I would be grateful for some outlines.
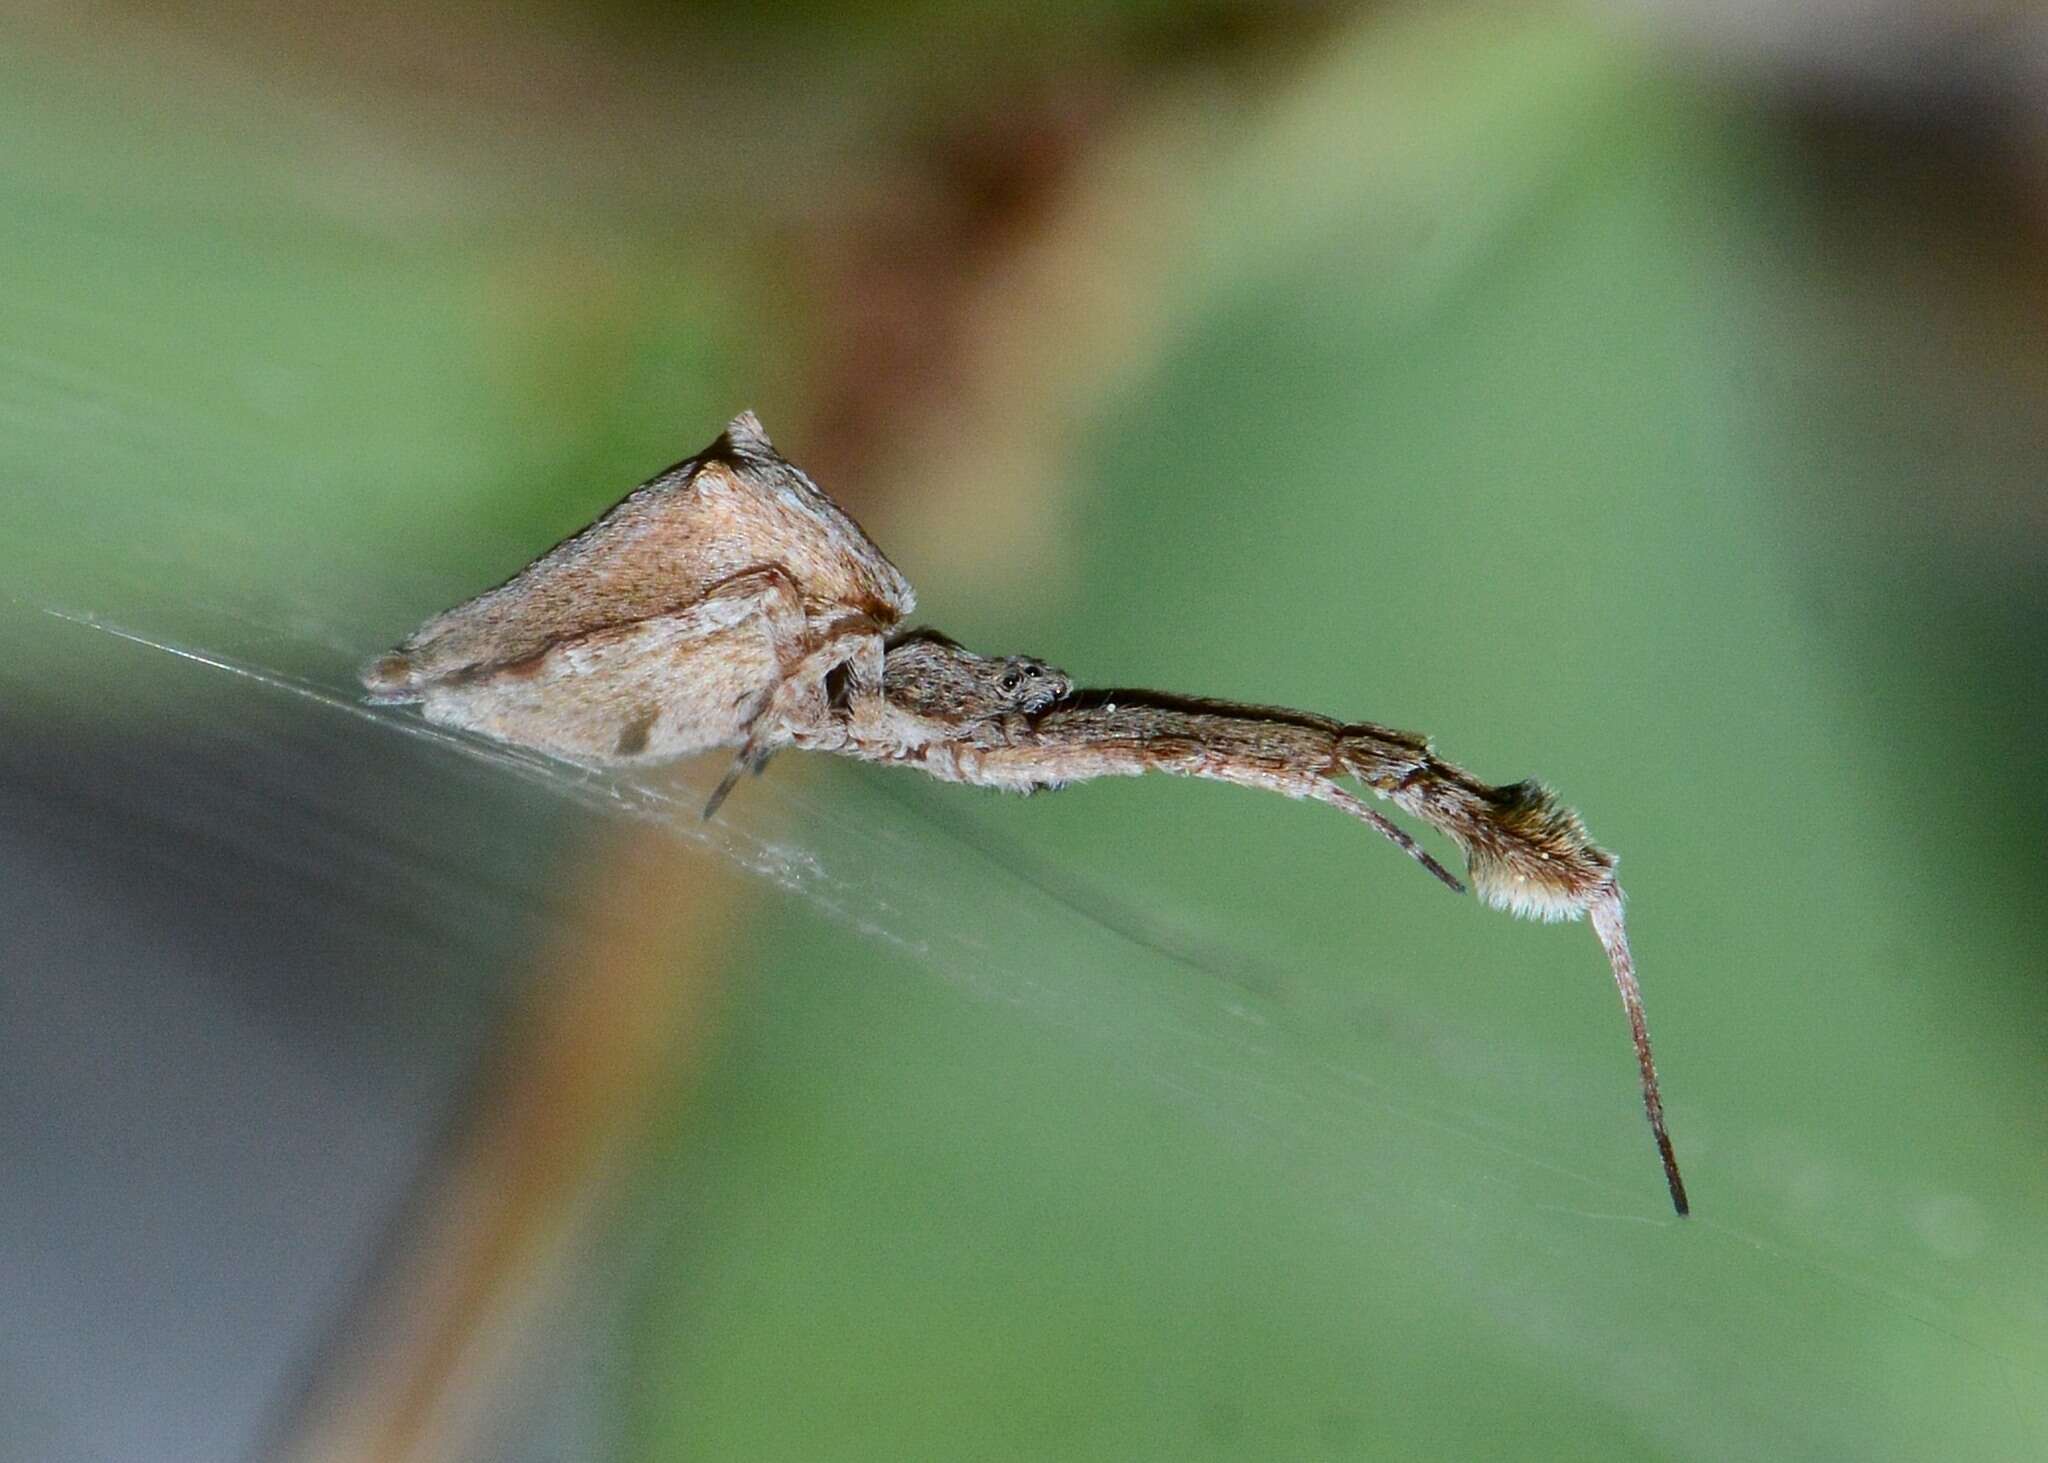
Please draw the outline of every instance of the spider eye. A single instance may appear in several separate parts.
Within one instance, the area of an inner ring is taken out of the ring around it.
[[[1001,678],[1000,685],[1006,691],[1015,690],[1020,681],[1018,676],[1014,671],[1006,674]]]
[[[1026,664],[1023,668],[1023,673],[1026,677],[1037,678],[1041,673],[1039,667],[1034,664]]]

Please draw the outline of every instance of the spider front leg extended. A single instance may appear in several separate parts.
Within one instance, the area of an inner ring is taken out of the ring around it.
[[[1346,771],[1337,754],[1345,727],[1327,718],[1276,708],[1179,698],[1148,692],[1085,692],[1051,707],[1041,716],[998,737],[960,736],[933,748],[923,762],[928,772],[943,779],[1028,791],[1106,776],[1133,776],[1154,772],[1226,782],[1331,805],[1379,832],[1454,892],[1464,893],[1464,885],[1402,829],[1334,781]]]
[[[971,725],[916,752],[915,763],[937,778],[1027,792],[1105,776],[1135,776],[1152,771],[1224,781],[1332,804],[1383,833],[1454,890],[1463,886],[1399,829],[1335,781],[1349,775],[1452,838],[1465,852],[1475,887],[1487,903],[1520,915],[1553,920],[1589,916],[1623,1000],[1639,1065],[1643,1102],[1676,1213],[1688,1214],[1689,1202],[1668,1131],[1611,855],[1590,841],[1577,815],[1536,782],[1493,787],[1433,755],[1425,739],[1370,724],[1343,725],[1319,716],[1276,708],[1196,701],[1141,692],[1092,692],[1075,695],[1032,718],[996,727],[1000,734],[978,735]]]

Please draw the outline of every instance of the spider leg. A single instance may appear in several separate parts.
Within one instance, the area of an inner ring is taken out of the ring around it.
[[[708,799],[702,817],[711,820],[743,775],[759,775],[787,737],[777,740],[791,721],[807,727],[824,722],[828,715],[825,679],[843,665],[851,668],[854,687],[862,694],[880,688],[883,626],[867,615],[856,613],[833,624],[824,633],[823,641],[802,657],[777,685],[759,695],[744,718],[749,734],[723,778]],[[770,623],[771,637],[778,628]]]
[[[701,816],[705,822],[712,819],[744,774],[750,771],[758,776],[772,755],[773,748],[756,748],[752,734],[707,800]],[[745,718],[750,725],[756,725],[772,693],[762,693]]]
[[[1312,795],[1353,816],[1379,832],[1423,866],[1429,872],[1453,891],[1462,894],[1466,892],[1464,884],[1437,861],[1404,830],[1351,793],[1324,779]]]
[[[1620,888],[1610,881],[1589,904],[1590,922],[1608,956],[1630,1025],[1640,1073],[1644,1108],[1664,1171],[1670,1196],[1677,1216],[1689,1215],[1689,1202],[1666,1123],[1641,997],[1625,927]]]
[[[779,565],[772,565],[730,581],[716,592],[729,595],[733,589],[744,585],[778,664],[787,665],[802,641],[804,626],[803,598],[794,578]],[[729,794],[742,772],[750,768],[758,774],[772,749],[756,747],[755,734],[760,717],[778,689],[771,685],[752,697],[740,721],[749,733],[741,753],[707,802],[702,817],[709,821]]]

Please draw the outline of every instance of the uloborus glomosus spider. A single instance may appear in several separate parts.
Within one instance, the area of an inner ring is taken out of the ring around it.
[[[643,764],[722,747],[739,751],[704,811],[710,817],[740,775],[787,746],[915,767],[939,779],[1026,792],[1148,770],[1218,780],[1327,803],[1377,830],[1457,893],[1465,886],[1387,817],[1343,784],[1348,780],[1448,836],[1463,852],[1473,890],[1491,906],[1545,921],[1587,917],[1606,953],[1631,1026],[1645,1106],[1676,1212],[1689,1206],[1665,1120],[1612,857],[1590,841],[1577,815],[1535,781],[1494,787],[1438,757],[1422,736],[1278,708],[1119,690],[1077,690],[1066,675],[1031,657],[983,658],[935,634],[904,629],[916,598],[907,580],[848,516],[776,450],[752,413],[736,417],[709,448],[644,484],[598,520],[500,585],[434,618],[362,674],[376,702],[418,702],[428,719],[583,762]]]

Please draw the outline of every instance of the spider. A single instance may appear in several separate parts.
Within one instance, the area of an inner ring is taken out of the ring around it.
[[[1590,840],[1578,816],[1537,781],[1492,786],[1437,756],[1426,738],[1370,723],[1350,723],[1283,708],[1124,690],[1079,690],[1066,674],[1031,656],[983,657],[932,631],[902,629],[916,601],[908,582],[847,515],[776,449],[750,412],[734,419],[708,449],[653,478],[592,524],[496,587],[434,618],[362,672],[373,702],[418,702],[427,718],[582,762],[637,764],[728,746],[739,751],[704,809],[710,818],[740,777],[786,746],[917,768],[938,779],[1028,793],[1102,777],[1157,772],[1229,782],[1329,804],[1379,832],[1456,893],[1466,886],[1399,826],[1342,784],[1345,778],[1447,836],[1463,853],[1473,889],[1487,905],[1546,922],[1587,917],[1608,958],[1631,1028],[1646,1111],[1676,1213],[1690,1208],[1666,1124],[1612,856]]]

